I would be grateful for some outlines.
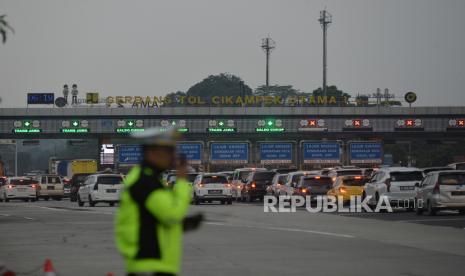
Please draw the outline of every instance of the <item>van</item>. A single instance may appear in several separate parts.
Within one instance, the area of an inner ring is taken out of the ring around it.
[[[59,175],[47,174],[38,175],[33,177],[38,183],[39,187],[38,188],[38,198],[41,198],[45,200],[52,198],[56,200],[61,200],[64,196],[64,186],[62,181]]]

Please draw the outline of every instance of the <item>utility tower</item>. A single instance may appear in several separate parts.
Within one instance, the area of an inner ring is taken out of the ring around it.
[[[265,51],[266,55],[266,86],[268,89],[269,85],[269,66],[270,54],[272,50],[276,47],[276,45],[275,41],[268,36],[267,38],[263,38],[262,41],[261,48]]]
[[[328,12],[326,10],[320,11],[320,17],[318,21],[319,21],[323,31],[323,85],[322,83],[323,96],[326,97],[327,95],[327,30],[329,26],[332,22],[332,15]]]

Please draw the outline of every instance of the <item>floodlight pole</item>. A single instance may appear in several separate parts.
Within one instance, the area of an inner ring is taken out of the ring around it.
[[[318,21],[319,21],[323,31],[323,82],[322,87],[323,97],[327,97],[327,30],[329,26],[332,22],[332,16],[330,13],[325,10],[321,11],[320,12],[320,17]]]

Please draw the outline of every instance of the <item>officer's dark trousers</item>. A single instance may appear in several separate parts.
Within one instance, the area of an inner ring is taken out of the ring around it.
[[[151,275],[155,276],[176,276],[176,275],[168,273],[154,273]],[[142,274],[133,273],[129,273],[129,274],[126,275],[129,276],[137,276],[142,275],[147,276],[151,274],[146,273]]]

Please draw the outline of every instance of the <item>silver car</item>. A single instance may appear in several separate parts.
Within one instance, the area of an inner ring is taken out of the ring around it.
[[[428,215],[435,215],[437,211],[446,209],[459,210],[461,214],[465,214],[465,170],[458,170],[456,171],[435,171],[427,174],[423,181],[417,185],[415,199],[416,213],[419,215],[426,211]]]

